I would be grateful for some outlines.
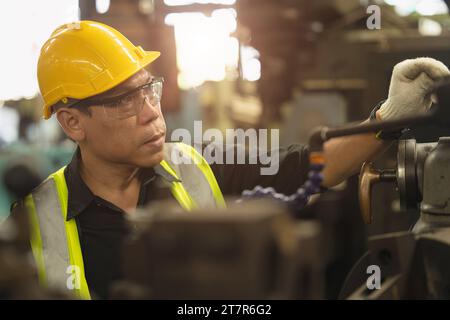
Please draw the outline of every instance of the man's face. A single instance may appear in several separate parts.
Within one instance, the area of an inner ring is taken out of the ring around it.
[[[136,115],[124,119],[110,118],[107,113],[111,110],[102,106],[91,106],[91,116],[83,114],[80,118],[85,132],[85,139],[79,146],[87,149],[97,157],[103,159],[104,161],[141,167],[150,167],[159,163],[163,158],[163,147],[165,139],[166,127],[164,119],[161,111],[160,105],[153,106],[142,94],[138,94],[139,99],[135,102],[142,104],[142,110]],[[101,99],[113,97],[123,94],[137,87],[145,84],[151,81],[152,77],[147,70],[143,69],[127,80],[116,87],[99,96]]]

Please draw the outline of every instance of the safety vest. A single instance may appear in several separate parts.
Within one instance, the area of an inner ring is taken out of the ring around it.
[[[84,271],[83,258],[75,219],[67,220],[68,192],[63,167],[51,175],[25,198],[24,204],[29,216],[31,230],[30,237],[32,251],[37,265],[39,280],[41,285],[51,288],[59,289],[63,291],[69,290],[82,299],[90,299],[90,294]],[[199,207],[225,207],[225,202],[221,191],[210,167],[203,157],[193,147],[180,143],[166,143],[164,150],[164,160],[154,169],[163,170],[175,178],[171,185],[171,192],[174,197],[184,209],[189,210]]]

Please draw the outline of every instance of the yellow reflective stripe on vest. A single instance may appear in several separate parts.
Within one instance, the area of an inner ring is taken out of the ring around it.
[[[62,290],[66,289],[71,275],[66,273],[72,265],[78,267],[74,276],[79,276],[79,279],[75,279],[80,285],[79,289],[75,288],[70,291],[82,299],[91,299],[84,274],[84,268],[78,236],[76,224],[74,220],[66,221],[67,211],[67,189],[64,176],[64,167],[47,179],[36,189],[29,195],[25,199],[24,204],[30,218],[30,225],[31,229],[30,238],[31,245],[38,269],[39,280],[42,285],[56,289]]]
[[[203,173],[209,184],[214,196],[217,205],[222,208],[226,207],[226,204],[219,186],[215,177],[209,165],[203,157],[199,154],[195,148],[186,144],[182,143],[177,143],[177,146],[184,152],[189,155],[194,162]]]
[[[174,197],[180,204],[185,210],[190,211],[195,208],[197,207],[197,205],[186,190],[181,182],[172,182],[171,185],[171,192]],[[163,168],[173,176],[178,179],[180,179],[177,175],[176,173],[170,165],[164,160],[160,162],[160,163]]]
[[[77,266],[80,273],[80,289],[73,289],[79,297],[83,299],[91,299],[90,294],[85,275],[84,265],[82,253],[75,219],[67,220],[68,192],[64,174],[65,166],[50,176],[55,182],[59,200],[60,200],[62,214],[65,222],[67,242],[71,265]]]
[[[38,268],[38,276],[39,282],[42,286],[46,286],[47,283],[46,278],[44,261],[43,252],[42,238],[41,237],[39,223],[37,218],[35,205],[31,194],[25,197],[24,205],[27,212],[28,216],[30,231],[30,240],[32,252],[35,259],[37,270]]]

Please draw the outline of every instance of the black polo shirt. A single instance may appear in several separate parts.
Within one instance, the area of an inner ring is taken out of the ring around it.
[[[84,264],[86,277],[91,294],[95,298],[108,298],[108,292],[111,284],[123,277],[120,268],[120,257],[121,245],[129,233],[124,216],[125,212],[113,204],[93,194],[81,178],[79,170],[80,154],[78,150],[64,171],[68,190],[68,205],[67,220],[74,219],[77,223]],[[232,164],[212,164],[211,167],[224,196],[235,195],[240,195],[243,190],[252,188],[257,185],[274,187],[276,191],[288,194],[294,193],[305,181],[308,168],[308,151],[301,145],[292,145],[286,148],[279,149],[279,169],[276,175],[261,175],[260,169],[267,166],[256,164]],[[171,194],[168,184],[163,181],[170,182],[176,179],[163,170],[153,169],[147,169],[141,173],[141,187],[137,206],[144,206],[152,201],[170,198]]]

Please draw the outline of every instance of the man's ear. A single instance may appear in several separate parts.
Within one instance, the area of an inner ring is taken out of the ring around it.
[[[83,125],[82,118],[81,120],[82,115],[78,110],[66,108],[62,108],[57,111],[56,116],[59,123],[66,135],[70,138],[76,142],[82,142],[85,138],[85,131]]]

